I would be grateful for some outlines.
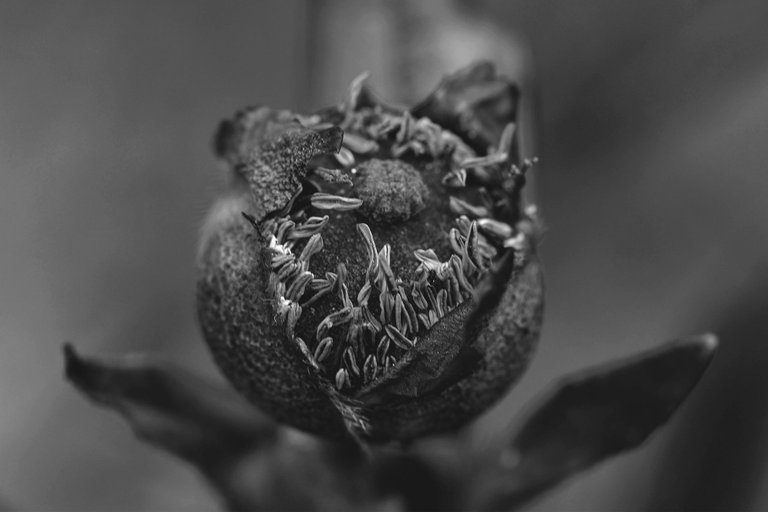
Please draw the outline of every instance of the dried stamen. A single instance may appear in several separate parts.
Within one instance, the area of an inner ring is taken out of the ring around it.
[[[342,356],[342,361],[345,367],[350,370],[352,374],[359,376],[361,375],[360,369],[353,351],[352,347],[348,347],[344,352]]]
[[[387,358],[390,347],[390,338],[384,335],[379,342],[377,346],[376,352],[376,356],[378,360],[383,362]]]
[[[455,226],[447,235],[452,254],[447,261],[441,261],[434,249],[426,248],[413,251],[416,267],[412,280],[404,281],[393,268],[390,244],[383,244],[379,250],[370,227],[362,222],[356,226],[368,256],[364,275],[352,274],[362,282],[352,291],[346,266],[339,262],[336,273],[326,271],[324,279],[316,277],[309,269],[311,257],[323,250],[322,230],[330,221],[330,211],[343,212],[359,209],[363,203],[362,199],[322,192],[303,195],[300,208],[291,206],[281,215],[264,220],[259,227],[268,236],[271,255],[269,263],[271,269],[268,286],[274,300],[276,315],[292,335],[301,311],[323,298],[332,300],[336,304],[316,326],[311,362],[323,365],[322,370],[334,383],[337,390],[349,390],[370,383],[390,368],[417,343],[418,336],[471,296],[502,245],[518,246],[527,241],[522,237],[511,238],[517,230],[491,216],[504,205],[495,203],[495,196],[477,184],[498,188],[506,175],[525,172],[509,164],[504,171],[495,166],[510,161],[514,132],[514,125],[507,126],[500,140],[498,149],[480,158],[456,136],[426,118],[414,119],[410,113],[397,114],[381,109],[360,108],[363,75],[356,80],[339,112],[345,116],[342,124],[347,131],[336,158],[344,169],[310,168],[310,179],[316,178],[341,186],[324,188],[339,193],[360,185],[350,177],[358,172],[353,168],[358,158],[368,158],[372,152],[379,158],[392,158],[406,153],[440,158],[452,167],[441,179],[445,187],[460,189],[472,186],[469,197],[476,205],[458,197],[450,197],[448,207],[456,215]],[[312,208],[329,211],[329,215],[307,218],[306,197]],[[322,119],[306,119],[305,122],[320,123]]]
[[[347,369],[340,368],[337,372],[335,376],[335,382],[337,389],[341,390],[345,388],[351,386],[349,375]]]
[[[284,219],[279,222],[277,231],[275,235],[277,243],[282,244],[286,241],[287,233],[294,228],[295,224],[292,220],[288,219]]]
[[[500,153],[492,153],[486,156],[470,158],[461,162],[461,167],[465,169],[467,168],[482,167],[488,167],[501,164],[506,162],[508,158],[508,154],[504,152]]]
[[[367,271],[367,275],[370,279],[374,277],[378,264],[378,255],[375,242],[369,226],[363,222],[356,225],[357,231],[362,237],[366,247],[366,251],[369,258],[369,262]]]
[[[450,259],[450,263],[455,277],[463,290],[469,293],[473,293],[473,287],[468,281],[465,275],[461,259],[457,255],[453,255]]]
[[[486,233],[500,240],[505,240],[512,236],[514,232],[512,226],[503,222],[489,218],[481,218],[477,221],[480,228]]]
[[[287,235],[288,240],[294,240],[311,237],[313,235],[321,231],[329,221],[329,216],[318,217],[314,216],[308,219],[299,226],[293,228]]]
[[[468,270],[466,263],[469,262],[473,265],[475,269],[481,269],[482,267],[479,256],[480,256],[479,241],[477,229],[477,222],[472,222],[469,229],[464,247],[462,262],[466,272]]]
[[[318,233],[311,235],[298,259],[300,262],[304,262],[308,264],[312,256],[320,252],[323,248],[323,241],[322,236]]]
[[[403,113],[401,120],[400,128],[395,138],[396,142],[401,144],[407,142],[411,135],[412,128],[413,122],[413,118],[410,113],[407,111]]]
[[[378,270],[377,279],[382,286],[382,290],[394,290],[396,286],[395,278],[390,265],[390,245],[386,243],[378,254]]]
[[[361,288],[358,294],[357,299],[358,305],[367,305],[373,288],[370,282],[366,281],[364,285]]]
[[[292,261],[287,263],[280,267],[276,274],[278,280],[284,284],[290,279],[300,272],[302,268],[300,262]]]
[[[372,354],[368,354],[364,362],[363,369],[364,382],[367,383],[372,381],[376,378],[378,370],[378,363],[376,357]]]
[[[452,228],[449,232],[449,242],[453,251],[458,254],[462,254],[465,241],[458,229]]]
[[[447,187],[452,188],[462,188],[466,186],[467,173],[464,168],[459,168],[451,171],[442,178],[442,184]]]
[[[288,289],[285,296],[290,300],[294,300],[295,301],[301,298],[307,285],[308,285],[314,276],[311,272],[307,271],[303,271],[294,280]]]
[[[313,207],[326,210],[347,211],[358,209],[362,204],[362,200],[355,198],[350,198],[319,192],[313,194],[310,197],[310,202]]]
[[[352,318],[352,313],[351,308],[343,308],[343,309],[332,313],[325,317],[318,326],[316,332],[316,338],[319,340],[325,337],[325,335],[330,328],[349,322]]]
[[[363,72],[352,80],[348,90],[347,96],[343,105],[342,104],[342,109],[347,112],[352,112],[358,109],[359,105],[359,102],[364,85],[370,74],[369,72]]]
[[[345,148],[347,148],[353,152],[362,155],[374,153],[379,150],[379,146],[375,141],[358,136],[350,132],[345,132],[343,142]]]
[[[322,363],[328,358],[332,351],[333,345],[333,337],[325,337],[320,341],[315,349],[314,354],[314,358],[318,363]]]
[[[452,212],[458,215],[465,215],[476,218],[483,217],[487,217],[491,214],[486,207],[473,205],[463,200],[453,196],[449,197],[449,207]]]
[[[418,329],[417,326],[417,318],[415,310],[408,299],[407,295],[404,289],[402,287],[398,289],[399,297],[398,297],[402,302],[406,315],[406,320],[408,323],[409,327],[413,333],[416,333]]]
[[[429,305],[426,299],[420,289],[413,283],[411,291],[411,297],[416,305],[420,310],[424,310],[428,309]]]
[[[413,346],[415,345],[415,340],[411,340],[405,336],[395,327],[391,325],[385,325],[385,330],[388,337],[399,347],[405,350],[409,350]]]
[[[379,295],[380,318],[382,323],[385,327],[389,323],[391,319],[394,306],[394,300],[391,294],[383,290]]]

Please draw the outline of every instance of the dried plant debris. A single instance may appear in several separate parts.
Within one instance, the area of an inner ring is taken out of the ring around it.
[[[248,185],[241,199],[243,219],[222,218],[205,240],[198,292],[198,311],[204,334],[224,372],[249,398],[282,421],[311,432],[338,438],[338,421],[327,420],[329,403],[352,436],[367,440],[404,440],[463,425],[499,398],[525,367],[538,335],[543,301],[541,274],[536,255],[538,224],[532,205],[523,205],[520,195],[531,162],[520,160],[514,150],[516,109],[506,107],[491,118],[506,122],[494,139],[478,149],[478,139],[456,134],[429,117],[379,103],[366,85],[366,74],[355,79],[342,103],[309,116],[259,110],[223,123],[216,141],[217,152]],[[449,111],[464,93],[488,108],[482,83],[515,102],[514,86],[494,74],[475,77],[465,92],[460,84],[450,85]],[[479,127],[488,116],[484,111],[472,122]],[[471,331],[466,322],[475,313]]]
[[[458,430],[500,398],[526,369],[535,348],[542,322],[544,287],[536,250],[541,230],[536,207],[522,200],[527,174],[536,161],[518,155],[518,89],[487,63],[477,63],[446,77],[427,99],[408,111],[381,103],[366,85],[367,74],[354,80],[341,104],[307,116],[266,107],[246,108],[219,126],[213,150],[230,172],[229,190],[214,206],[202,231],[197,294],[198,321],[216,362],[245,400],[171,367],[139,358],[99,359],[81,357],[71,346],[65,345],[66,377],[88,397],[123,414],[138,436],[190,462],[206,477],[231,510],[514,510],[575,473],[642,443],[676,411],[710,362],[717,341],[710,335],[677,341],[642,355],[566,378],[529,413],[501,450],[477,450],[461,436],[416,440],[427,435]]]

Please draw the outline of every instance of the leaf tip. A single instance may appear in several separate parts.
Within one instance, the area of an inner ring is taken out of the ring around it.
[[[680,339],[679,342],[682,350],[691,355],[691,359],[696,359],[701,362],[702,371],[706,368],[713,358],[719,346],[719,338],[713,333],[708,332]]]
[[[698,336],[698,342],[702,350],[706,354],[710,354],[714,353],[717,349],[719,345],[719,340],[717,336],[713,333],[704,333]]]
[[[64,357],[64,374],[66,379],[73,380],[78,368],[82,362],[73,344],[69,342],[63,342],[62,349]]]

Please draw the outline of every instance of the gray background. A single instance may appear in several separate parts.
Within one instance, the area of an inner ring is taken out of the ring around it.
[[[427,65],[407,68],[408,48],[383,45],[377,15],[402,24],[401,15],[377,2],[0,2],[0,468],[0,500],[6,507],[33,510],[210,510],[216,503],[190,469],[136,441],[117,415],[94,408],[62,381],[61,343],[68,339],[86,353],[151,352],[219,380],[196,328],[193,315],[194,258],[197,229],[222,180],[210,151],[210,136],[219,119],[250,103],[305,109],[339,101],[349,80],[365,68],[373,70],[371,82],[384,96],[403,101],[425,94],[446,63],[491,55],[525,85],[530,124],[536,130],[528,145],[543,161],[536,170],[538,198],[548,229],[542,248],[550,297],[539,355],[521,384],[476,426],[480,434],[498,435],[516,411],[560,374],[652,346],[680,334],[714,329],[722,334],[722,351],[706,380],[672,425],[640,450],[607,463],[570,482],[534,506],[535,510],[768,509],[765,378],[766,348],[768,177],[768,38],[764,37],[768,5],[758,1],[590,1],[580,2],[460,1],[452,18],[441,21],[449,4],[425,3],[437,13],[431,25],[448,34],[443,59],[420,57]],[[476,55],[467,36],[490,33],[493,48]]]

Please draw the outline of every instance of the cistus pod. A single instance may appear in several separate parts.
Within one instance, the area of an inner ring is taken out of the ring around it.
[[[220,125],[215,137],[215,151],[232,177],[226,194],[214,205],[204,226],[200,248],[197,311],[202,331],[218,365],[239,392],[278,421],[329,438],[353,437],[366,442],[408,441],[425,435],[457,429],[488,408],[506,392],[528,365],[540,332],[544,301],[542,274],[536,251],[540,229],[534,205],[525,204],[522,192],[531,162],[518,154],[516,116],[519,98],[517,87],[483,61],[446,77],[432,94],[412,109],[395,108],[379,101],[366,85],[366,74],[354,81],[341,104],[309,115],[262,107],[244,109]]]

